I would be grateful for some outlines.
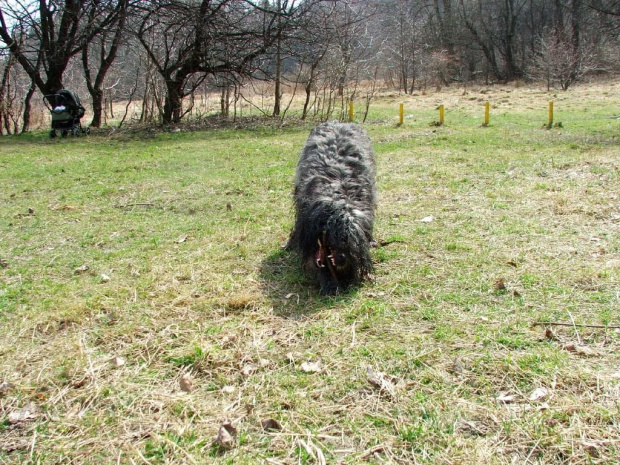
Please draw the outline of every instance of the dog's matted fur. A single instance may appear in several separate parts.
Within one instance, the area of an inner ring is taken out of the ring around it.
[[[365,130],[355,124],[330,122],[319,125],[311,132],[301,155],[296,172],[294,196],[296,219],[287,248],[296,250],[300,255],[305,268],[314,272],[318,277],[321,294],[334,294],[368,278],[373,268],[370,253],[370,244],[372,240],[374,213],[376,206],[375,163],[371,142]]]

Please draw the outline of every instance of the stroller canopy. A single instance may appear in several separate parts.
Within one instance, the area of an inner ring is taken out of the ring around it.
[[[52,109],[63,106],[67,108],[71,111],[84,110],[84,108],[81,104],[79,97],[73,92],[67,89],[61,89],[55,94],[50,95],[46,95],[46,100],[51,105]]]

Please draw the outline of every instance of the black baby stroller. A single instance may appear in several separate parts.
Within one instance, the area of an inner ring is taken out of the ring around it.
[[[67,136],[70,131],[72,135],[78,137],[82,134],[87,134],[91,131],[89,129],[83,130],[80,121],[85,113],[85,108],[82,106],[78,96],[70,90],[63,89],[54,94],[44,96],[44,103],[51,113],[52,119],[51,125],[50,138],[55,138],[57,135],[56,130],[60,130],[63,137]]]

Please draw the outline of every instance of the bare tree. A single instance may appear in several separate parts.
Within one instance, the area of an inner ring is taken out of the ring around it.
[[[129,4],[129,0],[118,0],[116,5],[117,13],[113,18],[114,20],[107,28],[100,30],[98,34],[89,42],[85,44],[82,50],[82,63],[87,87],[92,99],[93,117],[90,125],[94,127],[100,127],[102,123],[103,106],[104,94],[103,87],[105,79],[116,57],[125,32],[125,24],[128,12]],[[93,61],[91,54],[95,56],[96,69],[93,74]],[[97,10],[92,10],[91,13],[95,14]]]
[[[546,34],[540,37],[536,53],[533,58],[529,68],[530,76],[534,79],[546,81],[548,91],[557,83],[562,90],[566,90],[575,82],[580,80],[591,69],[595,67],[596,60],[594,55],[576,47],[573,41],[556,32]]]
[[[260,58],[274,45],[283,28],[287,27],[298,12],[297,2],[293,0],[282,0],[279,8],[273,8],[268,4],[256,4],[247,0],[145,0],[142,5],[143,15],[137,26],[136,35],[164,81],[166,93],[161,122],[166,124],[179,122],[184,114],[182,106],[183,98],[192,93],[208,76],[223,73],[229,76],[251,76],[260,70]]]
[[[422,2],[407,0],[392,0],[389,4],[390,9],[394,9],[394,15],[383,15],[385,20],[382,26],[383,33],[380,37],[387,56],[387,61],[396,63],[399,85],[404,93],[412,93],[415,86],[418,70],[419,54],[423,48],[425,40],[423,32],[428,17],[426,13],[426,5]]]
[[[21,66],[44,95],[53,94],[63,88],[63,75],[72,57],[79,53],[99,32],[113,23],[120,10],[119,4],[114,0],[31,0],[29,1],[5,3],[0,9],[0,38],[14,55]]]

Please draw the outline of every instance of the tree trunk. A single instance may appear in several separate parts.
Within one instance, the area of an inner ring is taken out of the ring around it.
[[[183,94],[182,90],[183,86],[183,81],[180,82],[176,79],[171,81],[166,81],[166,88],[167,90],[165,98],[162,119],[162,124],[175,124],[179,122],[181,118]]]
[[[93,116],[90,126],[97,128],[101,127],[102,122],[103,106],[103,91],[100,89],[95,89],[93,88],[91,92]]]
[[[518,18],[523,4],[521,5],[515,5],[515,0],[505,0],[506,10],[505,14],[506,28],[504,32],[506,69],[506,78],[509,79],[519,78],[523,77],[523,71],[517,63],[515,53],[515,41]]]
[[[10,119],[8,106],[10,105],[8,97],[9,89],[10,72],[15,62],[14,54],[10,54],[6,62],[2,77],[0,80],[0,135],[4,134],[3,128],[6,127],[9,135],[10,135],[10,126],[6,126],[6,122]]]
[[[36,90],[36,85],[34,81],[32,81],[24,100],[23,121],[21,132],[22,134],[28,131],[30,126],[31,112],[32,107],[31,102],[33,96]]]
[[[305,120],[307,116],[309,107],[309,103],[311,98],[312,88],[314,87],[316,70],[321,60],[316,60],[311,66],[310,71],[310,75],[305,87],[306,98],[304,103],[302,115],[301,119]]]
[[[276,117],[280,115],[281,107],[281,102],[282,94],[281,90],[282,66],[282,59],[281,55],[282,47],[282,39],[281,34],[282,33],[278,32],[276,42],[276,63],[275,86],[275,92],[274,99],[275,97],[273,112],[273,116]],[[277,4],[278,12],[280,12],[281,8],[281,0],[278,0]],[[281,19],[278,15],[278,27],[281,28]]]
[[[276,56],[276,67],[275,84],[274,103],[273,116],[276,117],[280,115],[282,93],[281,90],[281,72],[282,68],[281,49],[281,43],[279,38],[278,40]]]

